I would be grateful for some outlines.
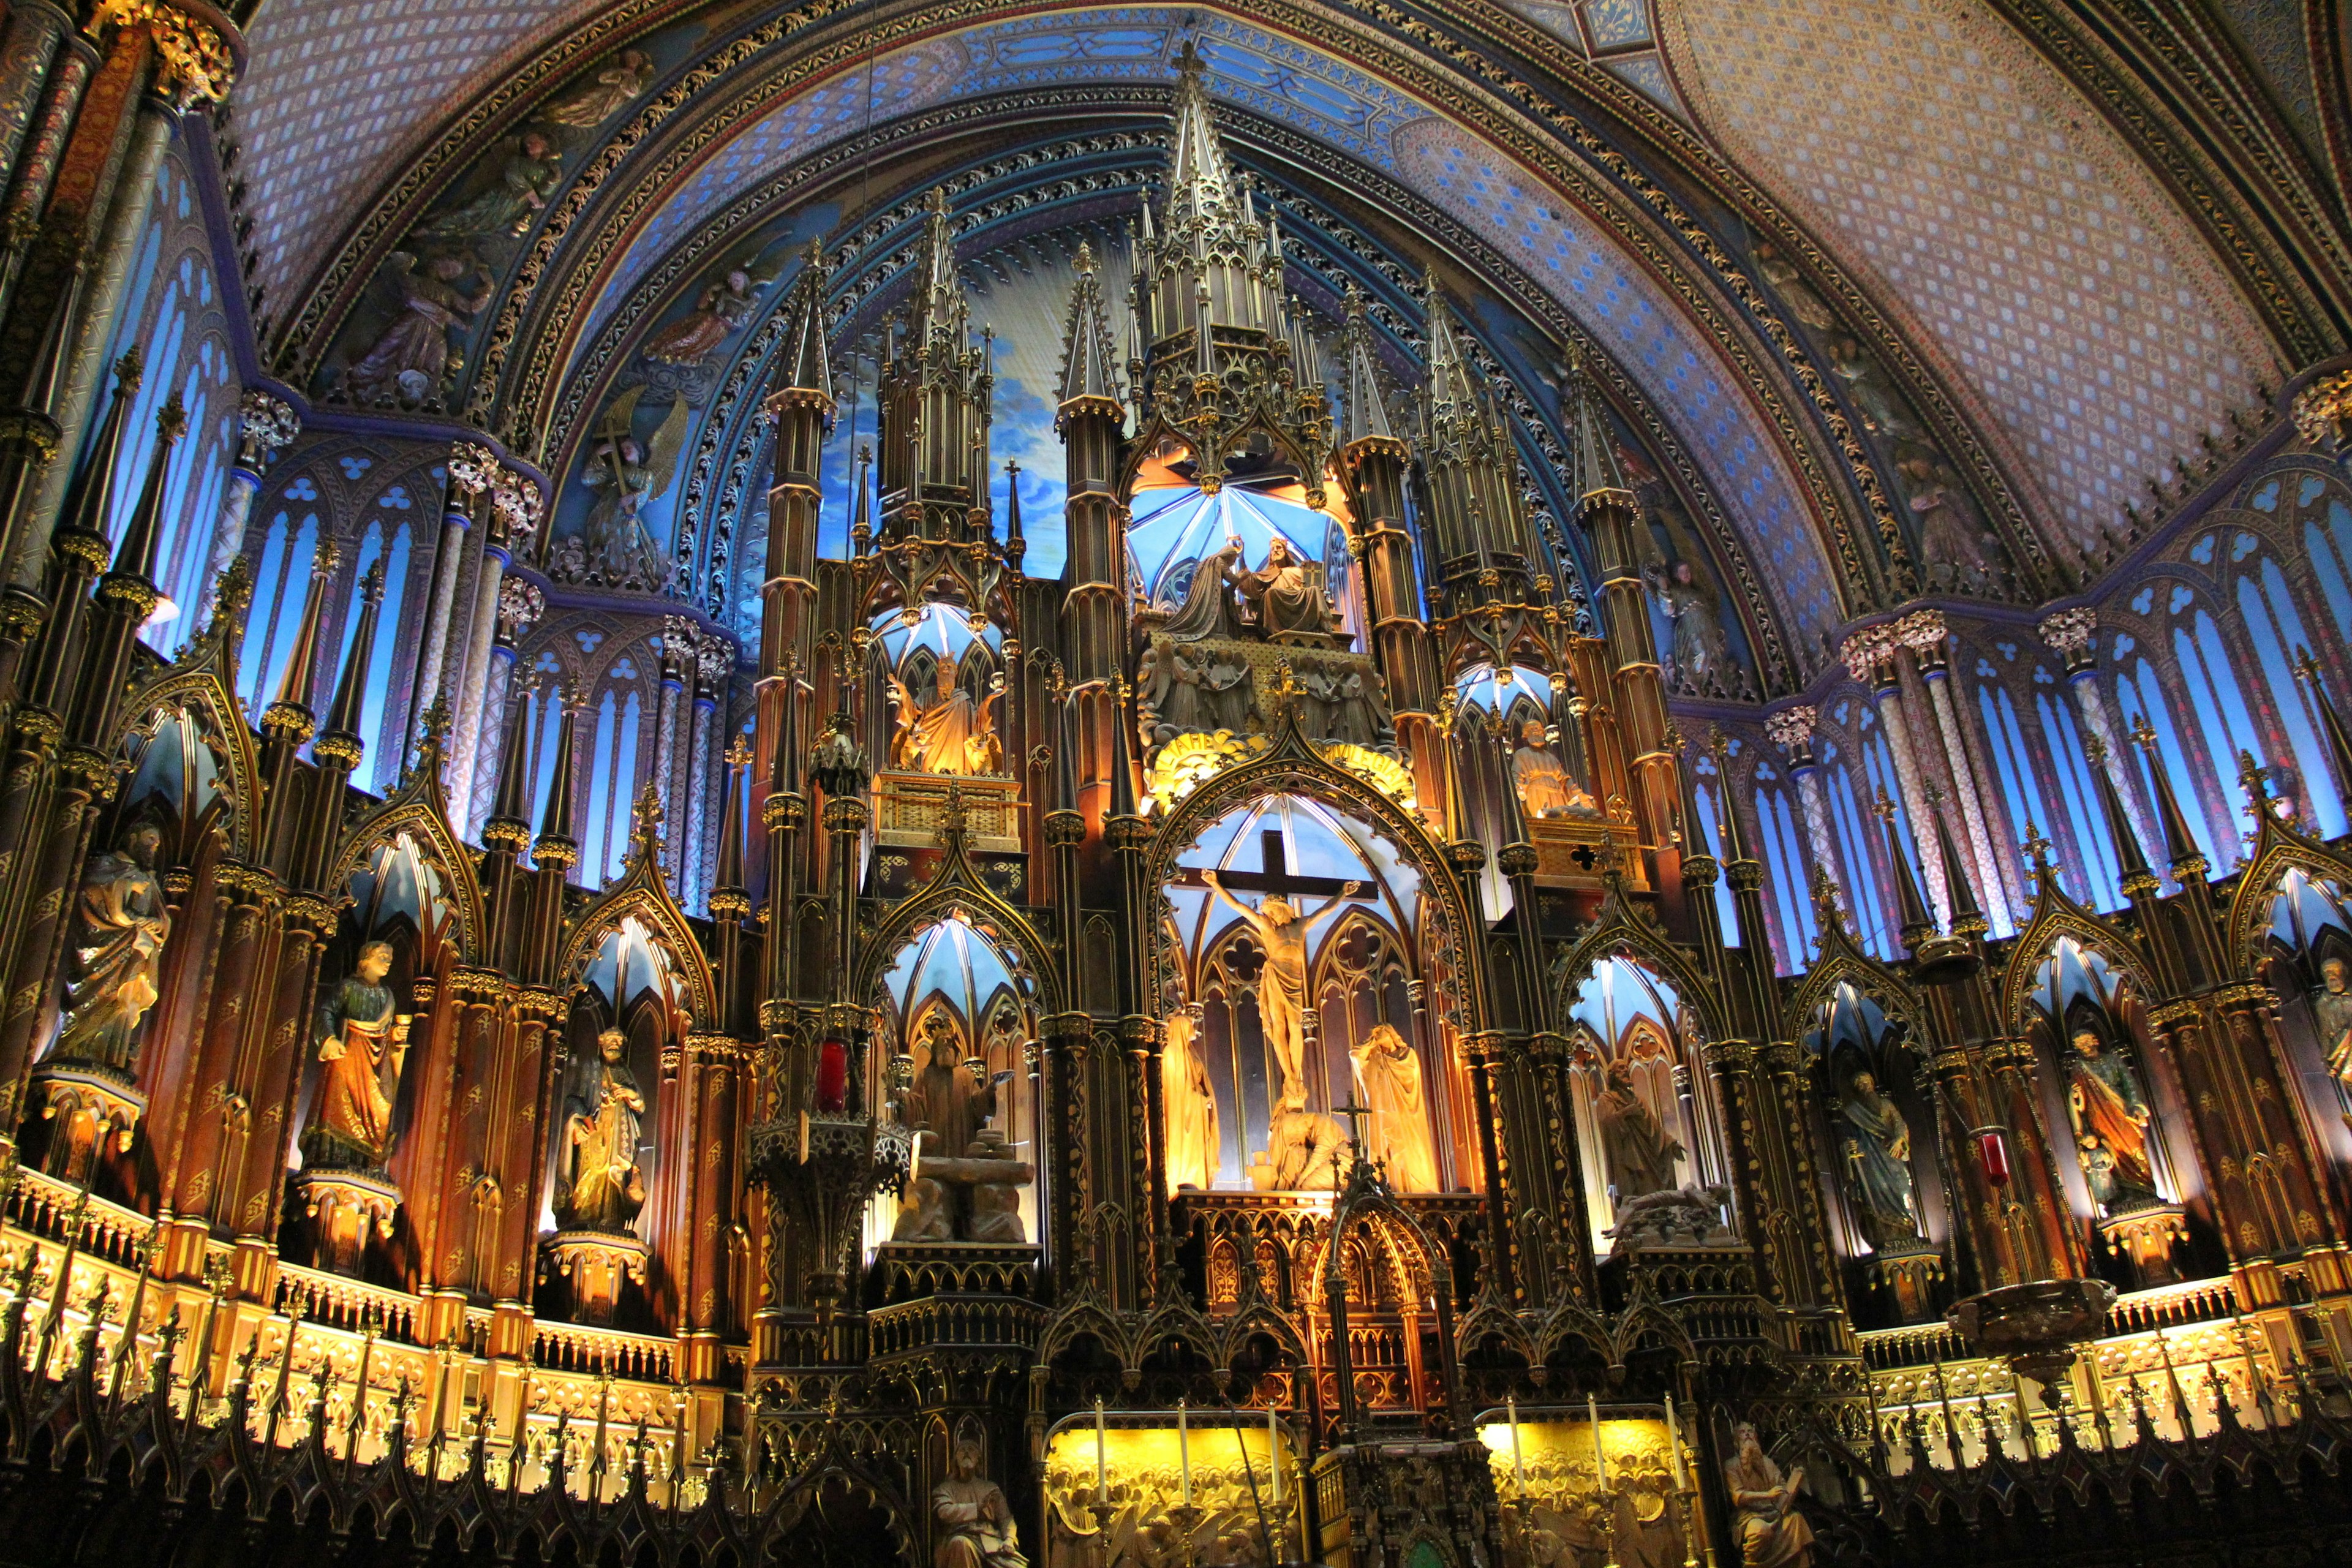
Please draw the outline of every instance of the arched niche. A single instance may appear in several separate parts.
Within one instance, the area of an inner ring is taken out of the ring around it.
[[[1696,1014],[1670,981],[1629,952],[1601,955],[1566,984],[1572,1119],[1595,1251],[1605,1256],[1612,1250],[1619,1209],[1634,1197],[1684,1186],[1730,1188],[1732,1179],[1720,1109],[1698,1047],[1701,1033]]]
[[[1948,1192],[1943,1180],[1940,1124],[1906,1024],[1889,1016],[1877,998],[1850,981],[1841,981],[1818,1004],[1801,1040],[1814,1062],[1822,1117],[1824,1184],[1844,1255],[1859,1263],[1870,1289],[1864,1300],[1893,1321],[1916,1323],[1933,1315],[1951,1230]]]
[[[2267,928],[2258,937],[2257,951],[2262,972],[2280,1000],[2278,1017],[2282,1039],[2314,1133],[2339,1164],[2352,1163],[2352,898],[2342,882],[2292,863],[2280,874],[2270,894]]]
[[[1331,1190],[1344,1133],[1338,1109],[1351,1102],[1368,1107],[1363,1134],[1368,1154],[1387,1161],[1391,1183],[1405,1193],[1466,1190],[1475,1185],[1476,1135],[1468,1079],[1455,1041],[1459,1022],[1428,1007],[1431,902],[1412,858],[1366,819],[1307,793],[1274,793],[1232,807],[1202,826],[1174,854],[1161,886],[1162,1099],[1170,1187],[1237,1191]],[[1291,942],[1284,992],[1268,993],[1268,941]]]
[[[417,1266],[408,1210],[381,1215],[372,1239],[355,1247],[353,1233],[328,1226],[300,1193],[310,1182],[375,1181],[398,1194],[419,1194],[436,1182],[444,1150],[430,1121],[433,1088],[446,1082],[456,1045],[456,1007],[437,1005],[448,976],[463,959],[464,901],[432,845],[397,830],[352,856],[341,884],[345,903],[338,929],[320,957],[317,999],[301,1024],[302,1063],[289,1167],[297,1199],[290,1204],[280,1242],[288,1256],[389,1284],[408,1286]]]
[[[1171,437],[1140,460],[1127,536],[1129,570],[1151,613],[1173,622],[1208,614],[1207,601],[1194,606],[1192,598],[1214,580],[1202,573],[1224,551],[1234,551],[1226,574],[1268,572],[1280,557],[1301,565],[1321,586],[1352,647],[1361,647],[1370,621],[1336,489],[1326,490],[1322,509],[1308,505],[1306,483],[1322,484],[1321,474],[1305,475],[1267,440],[1264,450],[1229,460],[1233,469],[1219,489],[1206,492],[1194,481],[1192,454]],[[1250,615],[1252,584],[1238,583],[1241,613]]]
[[[980,1146],[987,1158],[1017,1162],[1030,1167],[1030,1178],[1016,1184],[960,1184],[879,1194],[867,1210],[863,1242],[867,1254],[885,1241],[969,1239],[981,1230],[988,1240],[1035,1242],[1042,1233],[1036,1175],[1042,1171],[1043,1131],[1032,1060],[1038,1011],[1034,975],[1019,943],[975,911],[952,907],[905,936],[877,981],[871,1001],[877,1023],[864,1082],[868,1102],[879,1113],[890,1090],[886,1063],[901,1050],[910,1058],[911,1077],[900,1114],[919,1137],[911,1179],[923,1181],[925,1162],[963,1160]],[[1017,1237],[1004,1222],[1007,1207],[1020,1225]],[[1013,1187],[1011,1193],[981,1191],[987,1185]]]
[[[2114,956],[2069,934],[2054,940],[2033,970],[2023,1018],[2028,1038],[2043,1064],[2043,1111],[2070,1203],[2088,1223],[2102,1264],[2127,1287],[2168,1283],[2179,1277],[2190,1212],[2204,1207],[2195,1149],[2184,1142],[2189,1121],[2179,1090],[2151,1050],[2143,985],[2132,969]]]
[[[657,1332],[674,1321],[680,1256],[686,1245],[692,1169],[686,1146],[688,1108],[676,1089],[675,1072],[696,1015],[697,981],[659,926],[632,910],[619,915],[576,963],[555,1074],[538,1215],[543,1263],[534,1308],[540,1315]]]
[[[867,712],[893,714],[883,764],[888,768],[929,773],[1000,775],[1007,771],[1003,733],[1006,677],[1003,633],[993,620],[947,602],[933,602],[879,610],[869,621]],[[943,705],[950,710],[931,718]]]

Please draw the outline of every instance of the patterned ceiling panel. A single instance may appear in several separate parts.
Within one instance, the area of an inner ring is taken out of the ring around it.
[[[596,0],[271,0],[249,30],[249,63],[236,90],[237,121],[261,282],[277,300],[315,267],[355,206],[393,178],[397,155],[490,79],[516,46],[551,21],[596,10]]]
[[[1690,117],[1660,57],[1649,0],[1580,0],[1572,5],[1546,0],[1505,0],[1510,9],[1619,78],[1673,115],[1686,121]]]
[[[1874,0],[1832,11],[1814,0],[1663,0],[1666,44],[1698,119],[1735,159],[1785,200],[1841,258],[1876,285],[2002,428],[2055,516],[2085,542],[2207,431],[2225,428],[2228,411],[2253,404],[2252,383],[2279,370],[2257,318],[2189,224],[2116,134],[2027,47],[1973,0]]]
[[[1074,80],[1173,82],[1173,55],[1188,24],[1209,67],[1213,95],[1283,121],[1382,169],[1394,169],[1389,143],[1394,128],[1422,115],[1418,107],[1382,84],[1320,54],[1230,18],[1159,8],[1068,13],[1019,18],[906,49],[876,63],[871,98],[883,120],[908,114],[953,97],[983,95]],[[740,131],[663,205],[630,246],[608,299],[625,293],[676,241],[775,168],[862,126],[869,95],[862,70],[773,111]]]
[[[1432,119],[1398,136],[1404,179],[1440,206],[1479,231],[1552,290],[1661,407],[1671,409],[1678,428],[1747,528],[1797,627],[1807,635],[1836,625],[1840,618],[1830,567],[1785,463],[1714,351],[1692,331],[1664,290],[1565,202],[1537,188],[1523,172],[1507,167],[1454,125]]]

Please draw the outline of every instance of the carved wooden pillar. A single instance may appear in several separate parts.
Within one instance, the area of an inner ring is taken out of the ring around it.
[[[693,1125],[684,1155],[693,1162],[688,1261],[680,1313],[680,1331],[685,1363],[679,1372],[684,1382],[709,1383],[719,1380],[723,1364],[722,1345],[731,1324],[727,1268],[730,1238],[740,1219],[734,1200],[739,1188],[739,1082],[745,1065],[740,1043],[724,1033],[689,1036],[684,1089],[691,1100]]]
[[[1488,1258],[1497,1296],[1506,1302],[1514,1301],[1522,1259],[1516,1177],[1509,1158],[1502,1106],[1502,1037],[1498,1032],[1483,1030],[1462,1033],[1458,1040],[1471,1080],[1475,1118],[1479,1130],[1488,1227]]]
[[[2272,1051],[2273,1000],[2265,985],[2229,984],[2203,998],[2180,999],[2148,1009],[2150,1036],[2182,1087],[2200,1164],[2213,1196],[2218,1224],[2233,1266],[2300,1251],[2327,1239],[2335,1228],[2316,1182],[2306,1134],[2294,1106],[2292,1079]]]

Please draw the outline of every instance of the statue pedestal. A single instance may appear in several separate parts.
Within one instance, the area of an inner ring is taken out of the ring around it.
[[[1869,1261],[1869,1272],[1875,1284],[1892,1294],[1900,1321],[1907,1324],[1927,1321],[1933,1315],[1933,1289],[1944,1276],[1944,1259],[1940,1249],[1923,1240],[1907,1248],[1891,1245],[1879,1249]]]
[[[2105,1247],[2129,1259],[2141,1288],[2154,1288],[2177,1282],[2179,1277],[2171,1258],[2175,1241],[2188,1238],[2184,1210],[2178,1205],[2163,1205],[2098,1221],[2096,1230]]]
[[[892,1238],[893,1243],[1012,1244],[1025,1247],[1029,1241],[1019,1211],[1019,1190],[1034,1181],[1034,1169],[1027,1162],[1003,1157],[1010,1148],[999,1131],[984,1129],[961,1157],[922,1155],[917,1162]]]
[[[1032,1294],[1039,1248],[1028,1242],[888,1242],[876,1247],[873,1274],[878,1287],[879,1305],[938,1295],[959,1294],[1029,1298]]]
[[[87,1180],[106,1140],[113,1138],[120,1152],[129,1153],[147,1103],[129,1075],[89,1064],[54,1061],[42,1063],[32,1074],[31,1099],[50,1128],[42,1163],[43,1173],[79,1185]]]
[[[389,1239],[402,1199],[401,1191],[385,1177],[355,1171],[306,1170],[296,1176],[293,1185],[295,1197],[310,1226],[313,1267],[348,1276],[359,1276],[371,1228],[378,1239]]]
[[[646,1278],[650,1249],[648,1244],[631,1235],[593,1231],[559,1231],[542,1250],[543,1269],[569,1282],[572,1321],[587,1325],[609,1326],[614,1321],[622,1289],[631,1282],[642,1286]]]

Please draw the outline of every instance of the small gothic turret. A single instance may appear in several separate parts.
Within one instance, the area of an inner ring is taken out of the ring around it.
[[[1528,539],[1521,496],[1518,461],[1510,431],[1463,349],[1446,297],[1433,276],[1426,290],[1427,384],[1421,403],[1421,458],[1427,479],[1430,505],[1429,525],[1442,578],[1461,610],[1472,607],[1461,598],[1483,587],[1522,599],[1528,568]],[[1496,571],[1504,575],[1488,584],[1481,580]]]
[[[1135,246],[1134,307],[1140,340],[1132,366],[1147,412],[1145,450],[1154,425],[1190,448],[1202,489],[1213,491],[1230,476],[1258,478],[1286,471],[1305,487],[1310,505],[1320,506],[1329,423],[1302,315],[1286,295],[1279,235],[1271,213],[1261,222],[1255,202],[1226,160],[1206,90],[1206,65],[1189,41],[1178,59],[1173,147],[1166,200],[1157,225],[1147,207]]]

